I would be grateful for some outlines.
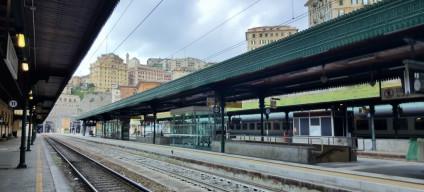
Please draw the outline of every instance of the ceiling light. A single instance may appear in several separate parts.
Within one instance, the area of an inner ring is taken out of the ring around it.
[[[22,70],[25,71],[29,71],[29,64],[25,62],[23,62],[22,65]]]
[[[32,95],[32,90],[30,90],[29,95]]]
[[[25,38],[24,34],[20,33],[18,35],[17,33],[18,47],[23,48],[25,47]]]
[[[30,96],[29,99],[32,100],[33,100],[33,96]]]

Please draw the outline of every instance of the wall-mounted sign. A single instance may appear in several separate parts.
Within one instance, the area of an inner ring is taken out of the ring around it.
[[[15,80],[17,79],[18,69],[18,58],[15,51],[12,40],[11,39],[10,34],[8,34],[8,38],[7,47],[6,57],[4,60],[12,76]]]

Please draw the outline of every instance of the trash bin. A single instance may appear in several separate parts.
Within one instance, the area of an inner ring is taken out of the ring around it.
[[[417,161],[420,162],[424,162],[424,139],[422,138],[418,138],[417,141]]]
[[[410,138],[409,145],[409,147],[408,152],[406,156],[406,160],[417,160],[417,153],[418,149],[417,142],[417,138]]]

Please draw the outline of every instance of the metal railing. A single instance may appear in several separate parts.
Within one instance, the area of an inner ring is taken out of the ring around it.
[[[323,152],[324,145],[341,146],[347,146],[352,148],[357,151],[365,151],[365,141],[363,138],[355,137],[343,137],[337,136],[333,137],[323,136],[295,136],[291,137],[277,136],[262,136],[240,135],[236,135],[236,137],[230,140],[239,141],[258,141],[262,142],[263,137],[263,142],[270,143],[282,143],[290,145],[297,144],[317,145],[321,145],[321,151],[314,151],[317,152]],[[362,141],[363,145],[362,149],[358,149],[358,141]]]

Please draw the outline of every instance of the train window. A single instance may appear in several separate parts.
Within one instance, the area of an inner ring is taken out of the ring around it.
[[[368,120],[357,120],[356,122],[356,126],[357,130],[367,130],[369,129]]]
[[[236,130],[240,130],[241,129],[241,125],[239,124],[235,124],[235,128]]]
[[[255,128],[255,124],[253,123],[249,123],[249,128],[250,130],[254,130]]]
[[[269,122],[265,124],[266,126],[264,127],[268,130],[272,129],[271,128],[271,123]]]
[[[424,119],[422,118],[415,118],[415,129],[418,130],[424,130]]]
[[[276,130],[280,130],[280,126],[281,127],[279,122],[274,122],[273,125],[273,129]]]
[[[261,126],[262,128],[261,123],[257,123],[256,126],[257,130],[261,130]]]
[[[313,126],[319,126],[320,124],[320,119],[318,118],[310,118],[310,125]]]
[[[387,130],[387,120],[385,119],[375,119],[374,123],[375,129],[376,130]]]
[[[248,126],[247,123],[243,123],[242,125],[242,129],[245,130],[247,130]]]
[[[398,126],[398,130],[408,130],[408,124],[407,119],[402,118],[404,119],[399,119],[397,120]]]

